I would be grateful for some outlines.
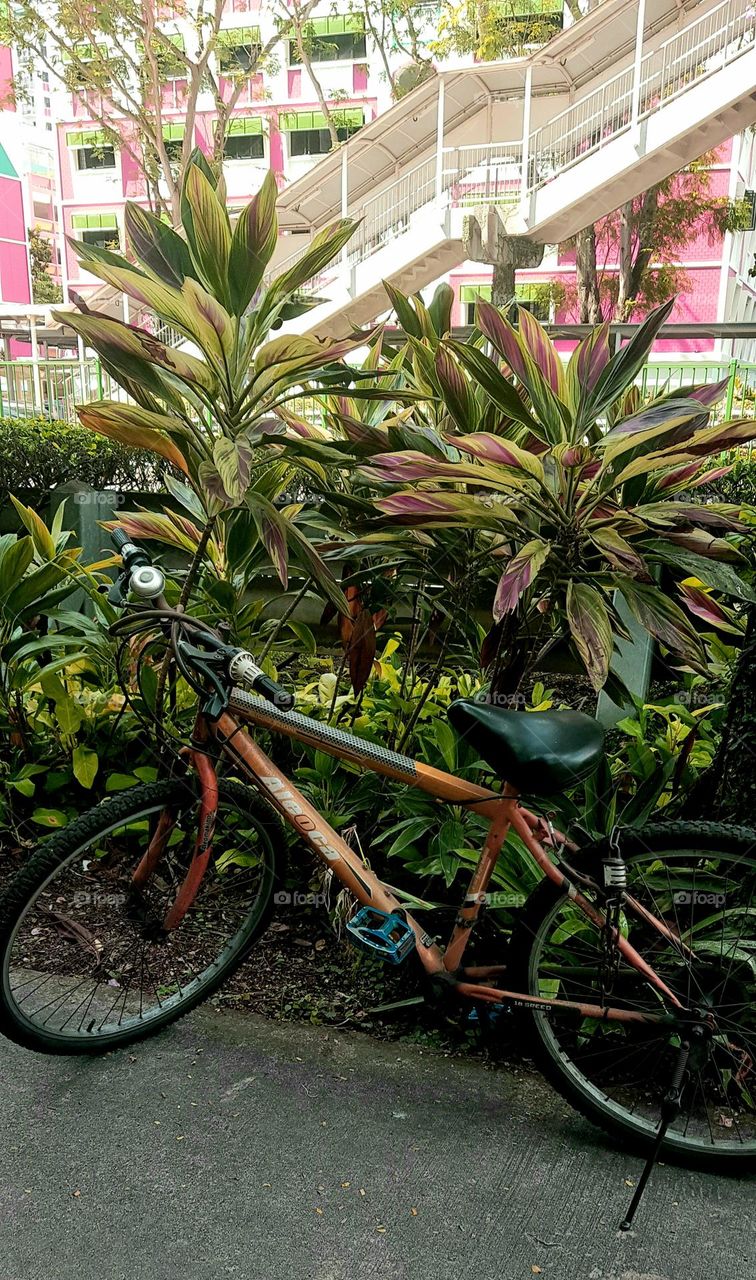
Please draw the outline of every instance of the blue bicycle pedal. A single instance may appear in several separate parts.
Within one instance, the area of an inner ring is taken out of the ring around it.
[[[393,964],[400,964],[415,947],[415,936],[413,930],[402,916],[396,913],[387,913],[376,908],[364,906],[348,921],[346,927],[351,940],[354,945]]]

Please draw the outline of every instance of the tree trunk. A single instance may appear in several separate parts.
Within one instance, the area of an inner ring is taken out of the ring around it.
[[[756,810],[756,606],[749,610],[748,624],[743,647],[738,659],[730,691],[727,719],[720,748],[714,763],[705,776],[711,775],[709,795],[716,789],[714,807],[717,817],[738,820],[753,825],[753,815]]]
[[[598,324],[603,320],[597,268],[595,228],[592,224],[580,231],[576,238],[576,267],[579,323]]]
[[[499,259],[493,266],[491,301],[498,308],[510,307],[515,297],[515,284],[516,270],[512,261],[507,259]]]
[[[615,313],[615,319],[621,321],[625,319],[626,309],[632,297],[632,242],[633,202],[629,201],[622,205],[619,212],[620,220],[620,255],[618,279],[618,289]]]
[[[623,321],[628,319],[643,289],[645,276],[651,261],[656,240],[656,225],[659,208],[660,185],[651,188],[642,196],[639,209],[632,200],[623,205],[620,211],[620,262],[618,294],[616,309],[616,320]]]

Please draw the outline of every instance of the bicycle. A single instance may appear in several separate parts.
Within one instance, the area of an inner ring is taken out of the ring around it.
[[[582,1114],[648,1157],[626,1227],[657,1157],[738,1174],[756,1169],[756,979],[755,833],[712,823],[674,823],[619,833],[582,851],[547,818],[525,809],[520,796],[557,794],[596,770],[603,756],[603,731],[593,719],[576,711],[520,712],[466,698],[451,705],[450,719],[504,783],[499,791],[468,781],[296,712],[292,695],[264,673],[249,652],[229,645],[208,625],[165,603],[163,574],[146,552],[115,531],[123,569],[109,597],[127,608],[111,629],[126,642],[158,630],[178,671],[199,699],[193,733],[180,752],[183,772],[112,795],[40,845],[0,899],[0,1032],[25,1047],[49,1053],[99,1053],[143,1039],[196,1007],[239,967],[268,923],[283,865],[285,821],[351,894],[357,907],[346,928],[352,941],[395,965],[415,957],[434,999],[460,1007],[516,1011],[536,1063],[556,1089]],[[487,817],[488,834],[446,947],[417,919],[278,768],[246,729],[283,735]],[[516,833],[544,875],[519,912],[507,949],[493,964],[465,964],[465,953],[489,899],[489,884],[510,832]],[[252,787],[218,774],[220,762],[237,767]]]

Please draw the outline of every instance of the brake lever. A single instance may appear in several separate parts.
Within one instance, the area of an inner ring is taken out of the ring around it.
[[[126,596],[125,591],[128,587],[127,574],[121,573],[111,584],[107,591],[106,598],[109,603],[116,607],[122,607],[126,602]]]

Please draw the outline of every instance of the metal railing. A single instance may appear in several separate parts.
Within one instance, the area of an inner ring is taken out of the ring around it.
[[[721,361],[702,362],[696,361],[670,362],[659,361],[647,364],[637,381],[642,394],[651,398],[659,394],[707,385],[727,379],[727,388],[725,396],[713,410],[714,420],[725,420],[731,418],[756,418],[756,363],[732,359]]]
[[[345,262],[350,270],[409,230],[413,215],[432,204],[439,193],[443,207],[471,207],[483,205],[514,205],[521,196],[522,143],[485,144],[443,148],[440,169],[435,156],[428,158],[404,173],[376,195],[350,211],[350,216],[360,220],[360,224],[343,257],[333,262],[322,272],[303,283],[301,292],[316,295],[343,271]],[[265,283],[291,268],[307,254],[309,242],[266,274]]]
[[[73,359],[44,360],[18,359],[0,362],[0,418],[34,417],[38,416],[70,422],[77,421],[75,406],[98,400],[127,400],[126,394],[103,368],[99,360],[89,357],[83,360]]]
[[[37,361],[21,360],[0,363],[0,419],[41,416],[68,422],[76,422],[75,405],[101,400],[127,400],[127,396],[104,369],[97,358],[88,357],[82,361],[77,359]],[[717,420],[733,417],[756,418],[756,363],[733,359],[713,360],[707,361],[691,360],[674,362],[654,361],[645,366],[637,379],[642,395],[651,397],[668,392],[727,380],[726,394],[714,411]],[[313,407],[303,399],[292,404],[294,411],[311,419]]]
[[[528,192],[534,191],[628,130],[634,122],[634,106],[638,123],[661,110],[682,93],[724,67],[752,48],[756,37],[756,21],[751,0],[725,0],[641,58],[637,99],[636,100],[634,65],[627,67],[530,134]]]

